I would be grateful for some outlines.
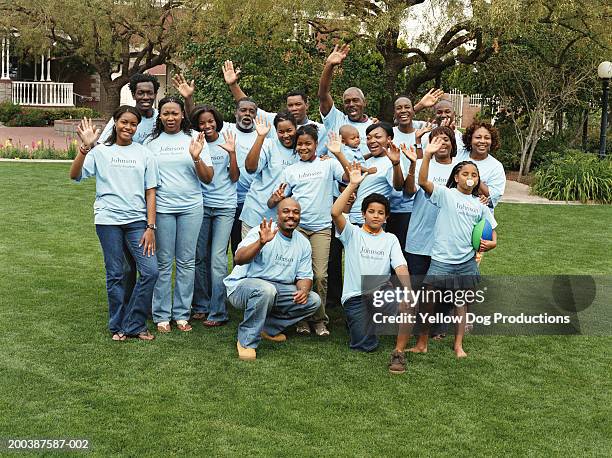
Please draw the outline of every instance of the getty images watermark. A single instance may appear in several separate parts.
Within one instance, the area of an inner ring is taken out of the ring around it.
[[[432,289],[423,283],[423,278],[413,277],[412,283],[420,287],[412,289],[403,288],[384,281],[379,277],[362,277],[362,285],[383,285],[369,289],[370,293],[363,296],[362,305],[368,317],[369,332],[380,335],[397,333],[398,326],[407,324],[415,326],[443,327],[450,332],[463,316],[466,324],[474,326],[472,333],[496,335],[553,335],[560,334],[612,335],[612,316],[609,312],[612,301],[612,276],[486,276],[472,289],[452,289],[457,278],[448,280],[448,289]],[[457,308],[463,308],[462,313],[458,313]]]

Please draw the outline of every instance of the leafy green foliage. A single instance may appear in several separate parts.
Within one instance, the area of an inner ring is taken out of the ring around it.
[[[40,127],[52,125],[54,120],[65,119],[80,119],[84,117],[93,118],[101,116],[97,111],[87,107],[45,108],[37,108],[25,107],[8,102],[4,102],[0,104],[0,122],[12,127]]]
[[[314,120],[319,118],[317,95],[319,80],[328,47],[322,50],[311,41],[297,42],[278,39],[267,42],[264,46],[256,37],[253,42],[246,36],[238,42],[231,41],[224,37],[214,37],[189,43],[185,48],[181,58],[186,61],[188,69],[187,78],[195,79],[196,87],[195,101],[199,103],[211,104],[221,111],[226,119],[232,120],[235,109],[235,103],[223,78],[222,65],[225,60],[232,60],[235,66],[241,69],[239,84],[245,93],[255,99],[262,108],[268,111],[279,111],[285,108],[286,100],[286,93],[292,90],[302,90],[310,97],[309,117]],[[384,61],[382,57],[368,41],[357,42],[341,69],[337,70],[333,80],[332,93],[337,104],[340,104],[342,92],[349,86],[358,86],[363,90],[368,100],[367,112],[372,115],[377,113],[383,94],[380,78]]]
[[[593,201],[605,203],[612,203],[612,159],[608,158],[601,160],[596,155],[574,151],[563,156],[559,156],[551,161],[550,165],[543,167],[536,172],[533,189],[534,193],[552,200],[560,200],[571,201],[578,200],[582,202]]]

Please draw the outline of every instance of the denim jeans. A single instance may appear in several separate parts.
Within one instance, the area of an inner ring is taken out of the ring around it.
[[[158,323],[189,319],[194,286],[196,244],[202,221],[203,207],[199,206],[191,210],[181,213],[157,213],[156,220],[157,227],[156,237],[159,277],[154,289],[152,306],[153,312],[153,322]],[[174,261],[176,261],[176,269],[174,291],[172,296],[172,269]]]
[[[379,341],[376,332],[377,330],[373,321],[373,312],[380,312],[388,316],[393,315],[397,313],[397,308],[391,303],[385,305],[375,310],[372,306],[373,295],[360,295],[346,300],[343,305],[346,316],[346,321],[349,334],[349,348],[355,350],[366,352],[374,351],[378,346]]]
[[[146,221],[140,221],[122,225],[96,225],[96,231],[103,251],[106,274],[106,281],[109,311],[109,330],[113,333],[121,332],[127,335],[136,335],[147,330],[146,325],[147,311],[150,307],[154,287],[158,277],[157,259],[155,255],[148,257],[143,254],[143,249],[139,244],[146,227]],[[139,275],[131,296],[127,300],[124,289],[124,244],[128,249],[131,257],[135,262]]]
[[[238,340],[244,348],[256,348],[261,340],[260,332],[264,331],[270,335],[275,336],[288,327],[313,314],[320,306],[320,298],[316,293],[310,292],[306,304],[295,304],[292,299],[297,287],[293,284],[283,284],[255,278],[245,278],[239,282],[236,288],[227,299],[235,308],[244,310],[244,317],[238,328]]]
[[[196,271],[193,301],[193,312],[208,313],[208,320],[222,322],[229,319],[225,303],[226,291],[223,280],[227,275],[228,258],[227,253],[228,243],[234,219],[235,208],[215,208],[204,206],[202,222],[197,243],[196,260]]]

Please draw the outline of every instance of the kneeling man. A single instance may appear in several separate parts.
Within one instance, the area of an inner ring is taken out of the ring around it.
[[[256,360],[256,349],[262,337],[279,343],[287,339],[282,330],[312,315],[320,307],[320,297],[311,291],[313,274],[312,269],[312,254],[309,240],[296,230],[300,222],[300,206],[293,198],[285,198],[277,206],[277,224],[264,219],[260,226],[252,228],[238,246],[234,259],[235,267],[232,272],[224,281],[227,290],[228,300],[235,308],[244,309],[244,318],[238,328],[238,338],[237,345],[239,360]]]

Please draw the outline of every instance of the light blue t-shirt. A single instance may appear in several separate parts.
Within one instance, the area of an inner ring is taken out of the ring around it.
[[[242,265],[236,265],[230,274],[224,280],[228,296],[232,294],[240,281],[245,278],[255,278],[285,284],[294,284],[299,279],[313,279],[312,264],[312,251],[310,243],[307,238],[295,230],[290,238],[284,236],[280,231],[276,233],[275,237],[262,248],[257,255],[250,263]],[[238,246],[238,250],[253,243],[259,239],[259,225],[251,229]],[[273,229],[277,226],[273,223]]]
[[[264,217],[276,219],[276,209],[270,209],[267,205],[268,200],[271,196],[273,192],[277,190],[281,182],[282,174],[285,168],[295,163],[299,160],[299,156],[291,149],[283,146],[278,138],[273,139],[266,139],[261,149],[258,166],[256,171],[248,193],[245,200],[242,212],[239,219],[252,227],[259,225]]]
[[[409,253],[427,256],[431,256],[431,252],[434,244],[434,231],[439,208],[431,202],[429,196],[417,183],[416,185],[417,191],[414,197],[414,204],[406,241],[405,242],[405,251]],[[428,180],[438,185],[445,187],[453,168],[456,163],[456,159],[450,164],[437,163],[434,157],[430,162]],[[415,181],[418,181],[418,177],[422,163],[422,159],[417,160],[415,175]]]
[[[141,144],[144,144],[148,136],[153,132],[158,115],[158,110],[153,108],[153,115],[149,118],[143,116],[131,141]],[[115,121],[111,118],[103,130],[98,140],[98,143],[104,143],[110,135]]]
[[[301,209],[300,227],[312,231],[319,231],[331,227],[331,208],[333,203],[332,188],[336,181],[341,181],[344,174],[344,170],[339,161],[335,159],[320,160],[317,156],[313,161],[307,162],[301,160],[290,166],[284,170],[281,182],[288,184],[285,192],[286,196],[292,195],[300,205]]]
[[[505,172],[502,163],[489,154],[484,160],[477,160],[470,158],[468,150],[463,150],[461,154],[458,157],[459,161],[471,161],[475,163],[478,169],[481,181],[485,182],[489,188],[491,202],[493,207],[495,207],[505,192],[506,180]]]
[[[200,183],[193,160],[189,152],[191,137],[183,132],[172,134],[162,133],[155,139],[147,141],[145,145],[157,161],[161,183],[156,194],[156,209],[158,213],[183,213],[202,205],[202,198],[200,188]],[[201,154],[201,158],[207,165],[211,164],[206,147]]]
[[[244,201],[254,177],[254,174],[249,174],[245,168],[245,161],[248,154],[257,137],[256,131],[244,132],[237,127],[235,123],[224,122],[222,131],[220,133],[220,138],[223,138],[223,134],[227,129],[236,135],[236,157],[240,173],[238,181],[236,185],[237,197],[237,204],[242,204]]]
[[[203,201],[205,207],[220,208],[236,208],[237,204],[237,199],[236,182],[231,181],[229,173],[230,157],[227,151],[219,146],[225,144],[225,140],[221,134],[216,141],[207,144],[214,171],[213,181],[209,184],[201,183]]]
[[[341,301],[343,305],[350,298],[369,293],[374,289],[380,286],[389,279],[392,270],[401,265],[407,265],[397,237],[393,234],[382,231],[377,234],[371,234],[359,227],[347,222],[341,234],[337,236],[345,248],[345,258],[344,281]],[[362,286],[362,276],[381,276],[381,282],[375,285],[370,285],[365,292]]]
[[[344,125],[350,125],[354,127],[359,131],[360,137],[360,147],[362,154],[366,154],[368,151],[366,140],[366,128],[372,124],[370,117],[361,122],[355,122],[350,120],[349,117],[339,110],[333,105],[326,117],[321,114],[325,128],[327,132],[335,132],[339,134],[340,128]]]
[[[457,188],[447,188],[441,185],[434,184],[434,188],[429,200],[440,209],[436,220],[434,242],[431,257],[435,261],[451,264],[460,264],[466,262],[475,255],[475,251],[472,247],[472,233],[475,226],[482,218],[486,218],[494,230],[497,224],[489,208],[482,204],[476,196],[461,193]]]
[[[356,199],[352,206],[349,214],[350,222],[354,224],[363,224],[364,220],[361,210],[361,205],[364,198],[374,193],[379,193],[389,198],[393,190],[393,165],[386,155],[368,158],[365,162],[367,168],[376,167],[377,171],[375,174],[369,174],[360,185],[356,195]]]
[[[413,211],[413,202],[414,196],[410,196],[403,191],[397,191],[394,188],[390,196],[390,203],[391,213],[409,213]],[[404,143],[408,149],[415,144],[415,132],[409,133],[402,133],[396,125],[393,129],[394,133],[393,143],[398,147]],[[400,151],[400,159],[405,179],[410,166],[410,160]],[[421,121],[413,121],[413,127],[416,129],[420,128],[422,123]]]
[[[84,161],[81,174],[75,181],[79,181],[94,176],[96,180],[96,196],[94,204],[94,223],[102,225],[122,225],[137,221],[147,221],[145,190],[156,188],[160,185],[157,163],[155,159],[144,146],[134,142],[127,146],[99,144],[88,153]]]
[[[342,151],[344,155],[348,162],[352,164],[354,160],[360,164],[365,166],[365,160],[361,151],[360,147],[353,148],[343,144],[342,147]],[[339,187],[339,183],[335,182],[333,185],[333,197],[339,197],[341,192]],[[330,153],[328,154],[339,163],[335,157]]]

